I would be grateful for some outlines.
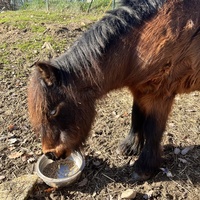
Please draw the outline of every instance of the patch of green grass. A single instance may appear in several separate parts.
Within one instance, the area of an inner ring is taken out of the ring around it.
[[[49,43],[55,52],[61,52],[67,48],[65,47],[70,45],[74,39],[74,37],[71,38],[67,37],[60,37],[53,32],[49,31],[45,32],[50,27],[66,26],[73,27],[74,25],[80,27],[84,27],[84,30],[88,25],[88,23],[96,21],[103,16],[103,11],[96,11],[91,10],[90,14],[85,11],[87,7],[86,4],[78,4],[83,6],[81,9],[69,8],[76,4],[67,5],[60,5],[60,11],[55,9],[51,9],[47,13],[44,8],[42,9],[33,9],[13,11],[8,11],[0,13],[0,26],[2,26],[2,30],[8,31],[11,37],[5,40],[0,43],[0,62],[5,64],[9,66],[13,61],[17,63],[23,63],[23,65],[25,61],[31,61],[35,59],[42,50],[44,54],[45,48],[43,51],[42,47],[46,41]],[[4,33],[7,34],[7,32]]]
[[[21,30],[25,29],[28,27],[34,31],[32,32],[42,32],[46,29],[40,24],[45,23],[65,24],[66,25],[72,23],[80,22],[85,20],[86,19],[90,19],[88,20],[96,21],[101,15],[102,17],[102,13],[95,14],[89,13],[90,14],[84,13],[78,13],[70,11],[65,13],[56,12],[52,12],[48,13],[41,10],[37,11],[31,10],[26,11],[22,10],[13,12],[9,11],[4,13],[0,13],[0,24],[9,25]]]
[[[5,64],[5,65],[9,64],[9,60],[7,56],[4,55],[3,54],[0,62]]]
[[[0,42],[0,63],[6,63],[6,65],[9,61],[8,59],[9,57],[9,51],[7,51],[8,45],[6,42],[2,42],[1,44]]]
[[[0,42],[0,48],[3,52],[7,47],[9,45],[5,42],[2,42],[1,44]]]
[[[20,41],[14,44],[12,47],[13,51],[15,49],[22,51],[20,52],[27,54],[25,55],[31,54],[31,56],[37,52],[41,52],[40,51],[45,42],[48,42],[54,50],[60,50],[64,49],[65,45],[63,42],[63,40],[56,39],[52,36],[51,35],[47,35],[37,40]]]
[[[46,30],[46,26],[45,28],[42,24],[36,24],[31,26],[31,31],[35,33],[42,33]]]
[[[13,49],[17,49],[23,51],[25,51],[37,49],[39,48],[39,43],[31,40],[27,41],[23,41],[23,40],[19,42],[14,45],[13,44]]]

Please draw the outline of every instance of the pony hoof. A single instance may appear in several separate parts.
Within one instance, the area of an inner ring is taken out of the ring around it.
[[[147,175],[143,174],[139,175],[138,173],[134,172],[133,171],[132,178],[134,181],[144,181],[149,179],[150,177],[151,179],[151,175]]]

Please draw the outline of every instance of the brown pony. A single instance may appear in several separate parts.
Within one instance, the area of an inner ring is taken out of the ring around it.
[[[28,90],[28,104],[32,126],[36,132],[42,134],[42,149],[45,154],[58,159],[66,156],[80,147],[88,137],[95,115],[95,101],[110,91],[127,86],[135,97],[132,112],[132,124],[129,134],[119,147],[122,154],[131,155],[139,155],[139,159],[135,162],[134,177],[140,180],[149,178],[161,165],[161,149],[160,144],[175,95],[181,93],[188,93],[200,89],[200,0],[124,0],[119,8],[109,12],[86,32],[82,36],[68,51],[59,57],[46,62],[37,62],[32,75]]]

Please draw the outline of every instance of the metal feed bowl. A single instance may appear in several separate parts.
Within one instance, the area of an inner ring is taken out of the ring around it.
[[[36,172],[39,177],[48,185],[52,187],[56,187],[56,188],[65,186],[69,185],[73,183],[80,177],[81,173],[85,166],[85,160],[82,154],[81,153],[76,151],[77,152],[73,152],[68,158],[74,162],[78,168],[78,170],[73,174],[69,176],[56,178],[51,178],[45,175],[44,174],[43,172],[46,166],[53,162],[57,162],[50,159],[49,159],[44,155],[41,156],[38,160],[35,167],[36,167]],[[58,170],[60,170],[59,168]]]

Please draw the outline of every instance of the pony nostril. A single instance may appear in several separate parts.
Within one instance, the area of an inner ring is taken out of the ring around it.
[[[55,161],[57,159],[54,153],[52,152],[49,152],[45,153],[45,155],[47,158]]]
[[[66,158],[66,154],[64,153],[63,153],[60,158],[65,159]]]

